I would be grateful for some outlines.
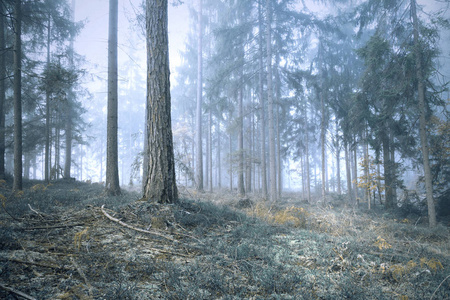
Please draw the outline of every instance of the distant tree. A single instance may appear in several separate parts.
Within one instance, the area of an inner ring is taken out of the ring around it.
[[[144,155],[149,156],[149,165],[143,167],[147,169],[147,178],[144,178],[145,184],[143,197],[148,200],[160,203],[173,203],[178,201],[178,194],[175,175],[175,166],[171,120],[170,78],[169,63],[168,38],[168,0],[146,0],[146,7],[147,52],[147,107],[148,115],[147,120],[148,150]]]
[[[273,84],[272,65],[272,4],[272,0],[266,0],[266,32],[267,54],[267,82],[268,104],[268,115],[269,137],[269,158],[270,180],[270,194],[269,192],[270,200],[273,202],[277,201],[278,196],[277,191],[277,178],[276,165],[275,142],[274,114]]]
[[[21,0],[15,0],[14,13],[14,90],[14,172],[13,191],[18,191],[22,190],[22,101],[21,97],[22,89],[21,91],[22,79],[22,42],[21,38],[22,20],[22,5]]]
[[[196,169],[197,191],[203,191],[203,157],[202,134],[202,118],[203,114],[202,110],[203,78],[202,79],[203,69],[203,49],[202,45],[203,29],[202,21],[203,17],[202,13],[202,0],[198,0],[198,24],[197,65],[197,95],[196,118],[196,146],[197,144],[196,153]]]
[[[118,166],[118,105],[117,58],[118,17],[118,0],[109,0],[109,28],[108,51],[108,99],[107,122],[107,153],[106,176],[106,192],[110,195],[118,195],[121,193],[119,181]]]

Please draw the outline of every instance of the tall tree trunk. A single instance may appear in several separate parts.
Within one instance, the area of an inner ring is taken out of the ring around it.
[[[259,91],[260,115],[260,130],[261,140],[260,144],[261,148],[260,152],[261,154],[260,158],[261,162],[260,168],[261,172],[262,196],[266,200],[268,195],[267,180],[266,151],[265,144],[266,137],[265,110],[265,105],[263,87],[263,75],[264,71],[263,62],[263,30],[262,26],[263,24],[262,17],[262,13],[261,0],[258,3],[258,12],[259,34],[259,45],[258,49],[259,63],[259,69],[260,69],[258,74],[259,78]]]
[[[209,127],[208,137],[209,145],[208,149],[209,165],[209,191],[212,192],[213,192],[213,173],[212,154],[212,128],[213,124],[212,123],[212,113],[210,108],[209,113],[209,124],[208,129]]]
[[[203,36],[202,7],[202,0],[198,0],[198,39],[197,58],[198,56],[197,64],[197,95],[196,118],[196,142],[197,146],[196,153],[196,163],[197,191],[203,191],[203,162],[202,139],[202,98],[203,86],[202,79],[203,65],[202,40]]]
[[[275,142],[274,115],[273,87],[272,82],[273,82],[272,75],[272,40],[271,33],[272,13],[272,9],[271,0],[266,0],[267,20],[266,32],[267,52],[267,79],[268,101],[269,132],[269,154],[270,176],[270,199],[273,203],[277,201],[276,163]]]
[[[66,112],[65,135],[66,133],[65,145],[66,143],[65,154],[64,179],[70,179],[71,175],[72,151],[72,141],[73,137],[72,130],[73,123],[72,122],[72,105],[75,101],[75,95],[71,86],[69,93],[68,106],[67,104]],[[73,56],[74,52],[74,38],[72,35],[70,42],[70,64],[73,69],[74,66]],[[72,22],[75,22],[75,0],[72,0],[72,17],[71,15]]]
[[[357,151],[358,145],[356,142],[356,136],[355,138],[355,145],[353,151],[353,186],[355,197],[355,205],[359,205],[358,187],[357,182],[358,178],[358,174],[357,165],[358,167],[357,160],[358,160],[357,155]]]
[[[147,121],[149,157],[148,173],[144,193],[144,198],[162,203],[174,203],[178,201],[178,192],[176,184],[175,170],[175,166],[171,120],[170,72],[169,67],[168,34],[168,0],[146,0],[146,9],[147,47],[147,109],[149,113]]]
[[[232,135],[230,132],[229,137],[229,177],[229,183],[230,191],[233,191],[233,158],[232,139]],[[231,119],[231,113],[230,115],[230,121]]]
[[[0,56],[0,179],[5,179],[5,103],[6,87],[5,83],[6,79],[6,51],[1,51]],[[6,21],[4,13],[4,6],[0,4],[0,49],[6,49],[5,32],[5,27]]]
[[[50,136],[51,132],[50,125],[50,93],[49,82],[47,82],[45,100],[46,104],[45,123],[45,153],[44,180],[48,183],[50,179],[50,168],[51,164],[50,159]],[[47,58],[46,67],[49,72],[50,66],[50,55],[51,37],[50,32],[51,34],[51,21],[50,16],[48,16],[47,31]]]
[[[349,147],[347,139],[344,139],[345,162],[346,168],[346,177],[347,187],[348,203],[349,205],[353,205],[352,188],[352,184],[351,171],[350,162]]]
[[[308,203],[311,203],[311,185],[310,172],[309,151],[309,139],[308,122],[308,118],[307,105],[305,102],[304,114],[304,118],[305,126],[304,130],[305,138],[305,169],[306,179],[305,184],[306,182],[306,188],[307,198]]]
[[[221,186],[221,180],[222,182],[221,173],[221,135],[220,124],[220,120],[218,120],[217,129],[217,155],[216,160],[217,158],[216,168],[218,177],[217,184],[217,185],[220,190]]]
[[[388,132],[384,132],[382,139],[383,147],[382,145],[383,153],[384,178],[385,184],[385,207],[387,208],[391,208],[395,205],[393,204],[392,185],[391,167],[390,152],[390,145],[389,141]],[[387,130],[388,126],[385,126],[385,131]]]
[[[416,0],[411,0],[411,13],[413,18],[414,30],[414,47],[416,66],[416,73],[418,84],[418,100],[420,117],[419,118],[419,131],[423,160],[423,164],[425,179],[426,194],[428,210],[429,224],[430,227],[435,227],[437,224],[434,199],[433,198],[433,192],[431,168],[430,166],[427,133],[426,107],[425,100],[425,86],[422,71],[422,65],[420,44],[419,37],[419,27],[416,9]]]
[[[281,82],[279,72],[280,55],[277,51],[275,67],[275,81],[276,101],[277,105],[276,110],[276,117],[275,121],[276,133],[276,144],[277,162],[276,167],[277,165],[277,179],[278,197],[281,198],[283,181],[282,183],[282,174],[283,166],[281,154],[281,147],[280,124],[280,117],[281,113],[280,109],[281,93]]]
[[[13,191],[16,192],[22,190],[22,113],[21,90],[21,70],[22,66],[21,59],[21,27],[22,19],[21,0],[15,0],[14,17],[14,26],[15,30],[14,39],[14,101],[14,170]]]
[[[243,90],[240,86],[238,93],[238,153],[239,157],[238,174],[238,192],[241,197],[245,196],[244,179],[244,155],[243,134],[244,136],[243,127]]]
[[[108,50],[108,97],[107,120],[107,153],[106,176],[106,192],[110,195],[118,195],[121,193],[119,181],[118,164],[118,84],[117,79],[118,75],[117,60],[118,19],[118,0],[109,0],[109,27]]]
[[[340,172],[341,174],[340,167],[340,150],[339,135],[338,122],[337,117],[335,122],[336,128],[336,169],[337,187],[337,191],[338,195],[341,195],[341,183]]]

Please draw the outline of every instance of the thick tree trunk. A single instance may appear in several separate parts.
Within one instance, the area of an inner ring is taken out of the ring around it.
[[[198,56],[197,64],[197,95],[196,118],[196,143],[197,147],[196,152],[196,170],[197,190],[202,192],[204,188],[203,184],[203,162],[202,139],[202,100],[203,84],[202,80],[203,64],[202,41],[203,34],[202,13],[202,0],[198,0],[199,9],[198,10],[198,39],[197,58]]]
[[[107,153],[106,176],[106,192],[110,195],[118,195],[121,193],[120,189],[118,167],[118,86],[117,77],[118,79],[117,56],[118,22],[118,0],[110,0],[109,3],[110,7],[109,12],[109,28],[108,51],[108,98],[107,121]]]
[[[419,118],[419,131],[423,160],[423,164],[425,179],[426,194],[428,210],[429,224],[430,227],[435,227],[437,224],[434,199],[433,198],[433,192],[431,168],[430,166],[427,133],[426,107],[425,100],[425,86],[422,71],[421,51],[419,37],[419,27],[416,9],[416,0],[411,0],[411,14],[413,18],[414,30],[414,48],[416,64],[416,74],[418,82],[418,100],[420,117]]]
[[[170,72],[169,67],[168,34],[168,4],[167,0],[147,0],[146,14],[147,42],[147,109],[149,114],[147,122],[149,158],[148,173],[144,193],[144,198],[162,203],[173,203],[178,201],[178,194],[175,175],[175,166],[171,120]]]
[[[272,81],[273,83],[272,74],[272,38],[271,34],[272,14],[272,9],[271,0],[266,0],[267,18],[266,32],[267,52],[267,79],[268,101],[269,132],[269,154],[270,176],[270,199],[272,202],[276,202],[278,197],[277,197],[276,164],[275,141],[274,114],[273,88]]]
[[[21,90],[21,70],[22,66],[21,59],[21,25],[22,19],[21,0],[15,0],[14,17],[14,26],[15,30],[14,39],[14,83],[13,81],[14,87],[14,170],[13,191],[16,192],[22,190],[22,113]]]
[[[5,83],[6,79],[6,51],[1,51],[0,54],[0,179],[5,179],[5,103],[6,87]],[[0,4],[0,49],[6,49],[5,34],[5,25],[4,6]]]
[[[262,195],[264,199],[267,199],[268,194],[267,181],[266,151],[265,141],[266,139],[265,108],[265,103],[263,89],[263,75],[264,71],[263,62],[263,31],[262,27],[263,23],[262,18],[262,13],[261,0],[260,0],[258,4],[258,12],[259,34],[259,46],[258,50],[259,60],[259,90],[260,116],[260,130],[261,140],[260,144],[261,148],[260,152],[261,156],[260,157],[261,163],[260,167],[261,173],[261,177]]]

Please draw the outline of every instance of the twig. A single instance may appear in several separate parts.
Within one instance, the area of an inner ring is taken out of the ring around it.
[[[9,292],[17,295],[26,299],[31,300],[37,300],[37,299],[22,292],[7,286],[1,283],[0,282],[0,287]]]
[[[29,203],[28,206],[32,212],[33,212],[43,219],[44,219],[43,215],[39,212],[33,209]]]
[[[82,277],[85,282],[86,286],[87,285],[89,293],[89,296],[93,295],[92,294],[92,287],[83,271],[78,265],[73,258],[74,257],[70,257],[70,259],[72,263],[81,277]]]
[[[431,296],[430,299],[431,300],[432,300],[434,296],[438,290],[442,285],[450,276],[449,274],[439,285]]]
[[[150,234],[165,238],[166,239],[176,242],[176,240],[172,239],[172,238],[160,233],[153,231],[146,230],[132,226],[123,222],[118,219],[113,217],[107,213],[104,209],[104,205],[102,205],[101,210],[104,215],[109,219],[123,226],[136,231],[148,234]]]
[[[31,265],[48,268],[59,269],[63,269],[70,270],[68,268],[53,265],[40,263],[34,262],[25,261],[16,259],[9,259],[0,257],[0,261],[9,261],[18,263]]]

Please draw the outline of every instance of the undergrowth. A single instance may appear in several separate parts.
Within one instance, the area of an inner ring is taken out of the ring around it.
[[[366,212],[344,207],[322,207],[302,204],[293,198],[290,202],[273,205],[258,201],[242,209],[217,201],[182,199],[177,204],[167,205],[138,201],[139,195],[125,192],[120,197],[104,197],[102,185],[60,182],[49,185],[38,182],[30,182],[21,195],[8,196],[3,189],[0,181],[0,193],[5,207],[15,220],[2,211],[0,215],[0,272],[1,282],[27,293],[38,299],[400,299],[448,299],[450,288],[449,268],[450,264],[449,229],[443,226],[433,229],[380,212]],[[165,238],[131,230],[104,217],[99,208],[104,203],[113,217],[135,228],[162,233]],[[0,299],[15,299],[12,295],[0,289]]]

